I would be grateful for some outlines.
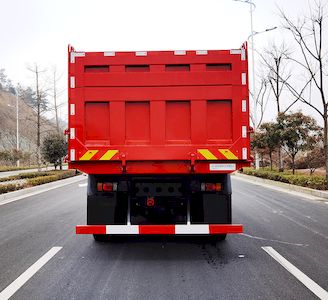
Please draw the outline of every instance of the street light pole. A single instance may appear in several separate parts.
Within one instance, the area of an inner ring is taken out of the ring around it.
[[[245,3],[250,5],[250,14],[251,36],[250,34],[251,39],[251,43],[252,61],[252,88],[253,108],[253,113],[254,129],[254,133],[256,132],[257,118],[257,103],[255,95],[256,92],[255,87],[255,63],[254,46],[254,42],[253,35],[254,37],[253,22],[253,10],[255,10],[256,6],[253,0],[233,0],[235,1]],[[259,156],[256,150],[255,152],[255,168],[259,170]]]
[[[256,132],[257,122],[257,109],[256,92],[255,71],[255,55],[254,50],[255,52],[254,41],[254,35],[276,29],[277,27],[270,28],[260,32],[257,32],[253,30],[253,11],[255,10],[256,6],[253,0],[232,0],[239,2],[246,3],[250,5],[250,17],[251,33],[248,39],[251,38],[251,42],[252,62],[252,87],[253,109],[253,113],[254,129],[254,133]],[[259,156],[257,151],[255,151],[255,168],[259,170]]]

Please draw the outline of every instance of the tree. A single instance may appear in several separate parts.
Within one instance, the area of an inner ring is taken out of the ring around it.
[[[62,168],[62,158],[66,155],[67,151],[67,144],[63,135],[56,133],[52,133],[47,135],[44,139],[42,146],[42,154],[45,160],[49,162],[54,164],[55,168],[55,170],[59,164],[60,168],[61,170]]]
[[[294,79],[290,77],[286,78],[279,75],[280,80],[284,83],[296,100],[306,104],[319,114],[323,121],[323,138],[325,162],[326,174],[326,178],[328,181],[328,100],[326,96],[326,86],[327,78],[326,69],[328,64],[327,55],[327,49],[326,45],[327,39],[324,38],[324,22],[327,17],[324,10],[324,6],[321,1],[315,0],[313,6],[308,9],[308,14],[295,21],[290,18],[280,9],[280,15],[282,19],[284,28],[291,34],[296,44],[299,51],[299,58],[291,55],[286,58],[292,62],[302,70],[303,77],[301,87],[297,87],[290,82]],[[312,100],[312,86],[316,93],[320,102],[319,106]],[[309,96],[305,96],[305,91],[310,91]]]
[[[287,58],[290,54],[290,52],[286,45],[283,43],[279,46],[274,43],[264,50],[264,54],[260,54],[264,66],[266,70],[267,78],[271,89],[273,93],[277,109],[277,116],[282,112],[287,112],[297,101],[296,99],[290,104],[282,111],[281,104],[281,96],[286,82],[281,80],[282,77],[287,79],[291,76],[289,71],[287,70],[288,60]],[[278,148],[278,153],[279,171],[282,172],[284,168],[283,163],[282,156],[281,147]]]
[[[314,173],[317,168],[323,167],[325,163],[324,156],[324,148],[321,146],[316,146],[313,150],[309,151],[295,163],[300,168],[309,169],[310,171],[310,176]]]
[[[4,90],[6,85],[7,85],[7,75],[5,73],[5,69],[1,68],[3,69],[0,69],[0,90]]]
[[[261,150],[265,150],[269,156],[270,161],[270,165],[271,171],[273,168],[273,162],[272,155],[274,151],[278,148],[280,139],[280,133],[277,126],[277,123],[272,122],[268,122],[262,124],[259,129],[254,135],[252,143],[252,146],[256,149]]]
[[[321,128],[317,124],[315,119],[309,116],[304,115],[300,112],[295,113],[285,114],[283,113],[279,114],[277,120],[277,127],[280,135],[281,141],[280,141],[282,146],[291,159],[292,161],[292,166],[293,174],[295,174],[295,158],[297,154],[301,151],[312,150],[317,143],[321,136]]]
[[[37,145],[36,151],[36,155],[37,159],[38,169],[41,170],[41,134],[42,116],[48,109],[48,101],[46,97],[47,95],[45,91],[41,86],[40,78],[40,74],[45,72],[40,70],[37,64],[33,64],[35,65],[27,70],[31,71],[34,74],[35,78],[35,97],[31,97],[29,100],[31,101],[30,106],[36,113],[37,121],[36,119],[37,130],[36,147]]]

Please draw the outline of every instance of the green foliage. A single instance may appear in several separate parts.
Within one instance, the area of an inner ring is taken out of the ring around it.
[[[43,157],[45,158],[45,160],[49,162],[54,164],[56,169],[56,165],[61,165],[62,159],[66,154],[67,150],[67,144],[63,136],[57,133],[51,133],[44,139],[43,144],[41,149]]]
[[[10,176],[11,180],[26,179],[26,182],[22,184],[14,184],[10,183],[6,184],[0,184],[0,194],[9,192],[27,187],[35,186],[55,181],[68,178],[79,174],[81,173],[74,171],[76,170],[67,170],[63,171],[59,171],[37,172],[33,172],[24,174],[20,174],[16,176]],[[2,179],[2,181],[6,181],[4,180]]]
[[[69,170],[67,171],[56,171],[50,172],[45,176],[41,176],[33,178],[29,178],[27,181],[27,185],[30,186],[34,186],[43,184],[67,178],[72,177],[76,175],[76,171],[74,170]]]
[[[317,147],[312,150],[308,152],[303,156],[295,162],[295,164],[296,168],[303,169],[310,169],[310,175],[312,175],[316,169],[325,166],[325,161],[324,148],[322,147]]]
[[[327,190],[327,182],[324,176],[297,175],[292,174],[288,173],[284,173],[275,171],[265,170],[256,170],[249,168],[244,168],[243,171],[244,174],[250,175],[266,179],[277,181],[305,187],[321,190]]]
[[[321,138],[321,128],[317,124],[315,119],[300,112],[295,113],[285,114],[278,114],[277,122],[280,133],[281,141],[283,147],[292,160],[292,168],[294,174],[295,166],[295,158],[297,154],[301,151],[312,150]]]
[[[278,124],[273,122],[268,122],[262,124],[259,129],[254,135],[252,139],[252,148],[257,150],[258,151],[263,154],[269,154],[271,168],[272,170],[272,154],[277,148],[280,144],[280,132],[278,129]]]
[[[23,187],[22,185],[10,184],[1,184],[0,187],[0,194],[1,194],[13,191],[20,189],[24,188]]]
[[[31,153],[25,152],[20,150],[12,149],[10,150],[6,150],[0,151],[0,163],[5,164],[11,164],[11,165],[15,164],[17,160],[27,159],[30,157]],[[1,169],[0,167],[0,171],[3,171],[2,167]]]

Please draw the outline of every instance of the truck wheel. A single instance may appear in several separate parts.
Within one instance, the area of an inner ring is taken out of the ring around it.
[[[227,235],[228,234],[220,234],[218,235],[217,236],[217,241],[222,241],[226,239]]]
[[[227,234],[219,234],[217,235],[213,235],[209,236],[210,241],[213,243],[220,242],[225,240],[227,236]]]
[[[105,234],[93,234],[94,240],[97,242],[109,242],[110,240],[110,236]]]

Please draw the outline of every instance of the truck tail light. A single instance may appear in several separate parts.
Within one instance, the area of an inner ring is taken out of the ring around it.
[[[117,185],[119,185],[115,182],[106,182],[104,183],[97,183],[97,191],[101,191],[110,192],[117,191]]]
[[[222,187],[221,183],[201,183],[201,191],[216,192],[221,191],[222,189]]]

